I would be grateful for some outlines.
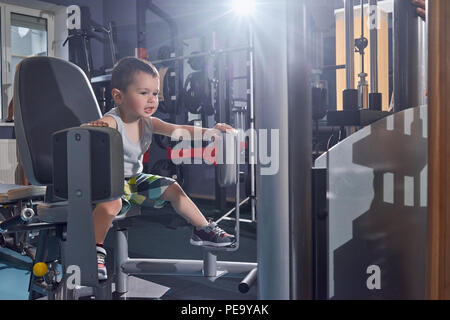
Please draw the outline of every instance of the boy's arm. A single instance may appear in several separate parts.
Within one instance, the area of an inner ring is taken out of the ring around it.
[[[166,122],[158,118],[152,117],[151,118],[152,124],[154,133],[170,137],[174,131],[180,128],[180,126]]]
[[[109,116],[105,116],[100,119],[84,124],[81,125],[81,127],[86,126],[91,126],[106,127],[110,127],[116,129],[117,129],[117,124],[114,118]]]
[[[171,137],[176,130],[180,130],[180,136],[184,136],[181,130],[185,130],[189,133],[191,140],[194,136],[194,130],[202,129],[201,134],[202,138],[206,131],[211,130],[219,130],[225,132],[230,129],[234,129],[230,125],[221,123],[215,125],[214,129],[204,128],[199,128],[194,126],[184,125],[178,125],[169,123],[157,118],[151,117],[153,128],[155,134],[159,134]]]

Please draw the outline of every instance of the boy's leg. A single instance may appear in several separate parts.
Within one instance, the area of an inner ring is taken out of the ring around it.
[[[211,246],[220,247],[232,245],[235,241],[235,237],[218,227],[216,223],[207,221],[206,219],[194,203],[185,193],[176,181],[172,179],[153,175],[143,176],[143,178],[140,182],[136,181],[138,193],[133,199],[139,201],[144,205],[146,197],[153,201],[154,207],[159,207],[161,202],[168,201],[179,215],[186,219],[190,224],[194,226],[193,233],[189,243],[198,246]],[[158,196],[157,200],[154,200],[156,194]],[[150,185],[154,182],[153,186]]]
[[[97,204],[93,212],[93,220],[94,226],[95,240],[97,244],[103,244],[112,222],[117,215],[120,211],[122,207],[122,201],[119,197],[119,199],[114,200]]]
[[[117,214],[120,212],[122,205],[122,201],[120,198],[115,200],[111,201],[104,202],[97,204],[93,212],[93,218],[94,230],[96,245],[97,257],[98,275],[98,279],[102,281],[107,279],[106,257],[107,253],[103,246],[103,243],[105,239],[112,222]]]
[[[176,212],[186,219],[190,223],[195,227],[200,228],[207,226],[208,222],[195,204],[185,193],[179,185],[179,184],[175,182],[167,188],[160,198],[162,200],[169,201]]]

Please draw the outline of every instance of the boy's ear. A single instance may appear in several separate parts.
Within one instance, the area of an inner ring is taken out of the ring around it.
[[[112,98],[113,98],[115,103],[118,105],[122,104],[123,96],[120,90],[119,90],[115,88],[113,89],[112,90]]]

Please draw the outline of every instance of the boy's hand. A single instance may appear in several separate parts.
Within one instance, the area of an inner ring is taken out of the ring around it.
[[[424,19],[426,18],[426,4],[425,0],[411,0],[411,3],[415,6],[417,6],[416,11],[418,15]]]
[[[82,124],[81,127],[86,126],[103,127],[109,127],[109,124],[107,122],[100,120],[94,120],[96,121],[91,121],[91,122],[86,124]]]
[[[212,140],[215,141],[216,141],[221,138],[220,132],[228,132],[226,131],[231,130],[235,131],[235,129],[231,126],[227,124],[223,123],[219,123],[215,125],[214,128],[210,129],[209,129],[212,133]]]
[[[231,126],[227,124],[223,123],[219,123],[215,125],[214,128],[215,129],[220,131],[225,132],[228,130],[233,130],[235,129]]]

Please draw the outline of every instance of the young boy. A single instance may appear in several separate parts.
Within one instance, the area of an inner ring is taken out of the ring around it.
[[[127,57],[120,60],[116,65],[113,71],[111,80],[112,94],[116,107],[107,113],[100,119],[83,125],[96,126],[106,126],[117,129],[122,135],[124,154],[124,172],[125,176],[124,195],[119,199],[97,204],[93,214],[95,238],[97,245],[98,268],[99,281],[107,278],[105,263],[106,252],[103,246],[104,240],[114,218],[120,213],[125,213],[130,207],[131,203],[143,206],[161,208],[166,202],[170,202],[175,211],[195,227],[190,240],[191,244],[200,246],[204,245],[221,247],[231,245],[235,240],[234,236],[226,233],[213,222],[208,222],[193,202],[184,192],[175,180],[155,175],[142,173],[142,157],[149,147],[152,140],[152,133],[170,136],[176,130],[185,129],[194,137],[194,127],[168,123],[152,116],[158,108],[159,78],[158,72],[152,64],[146,61],[132,57]],[[225,131],[233,128],[226,124],[218,124],[212,129],[201,128],[203,134],[207,130],[216,130]]]

